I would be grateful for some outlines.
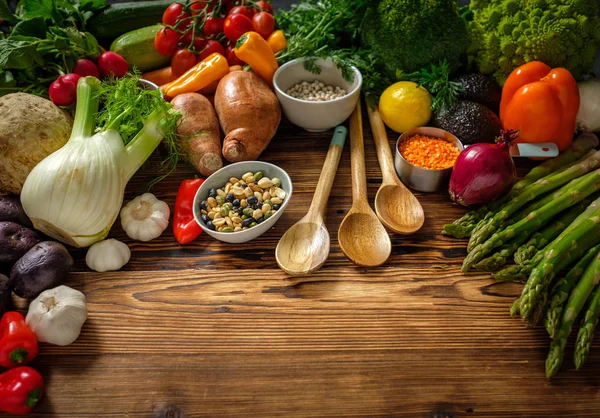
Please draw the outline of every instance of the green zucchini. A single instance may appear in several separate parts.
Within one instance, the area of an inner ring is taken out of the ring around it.
[[[154,39],[156,34],[163,26],[159,24],[139,29],[123,34],[112,43],[110,50],[122,56],[128,62],[130,70],[137,66],[138,71],[145,72],[155,70],[169,65],[171,58],[160,54],[156,49],[154,43]]]
[[[90,19],[86,26],[86,30],[94,35],[101,43],[108,44],[118,37],[125,33],[161,22],[163,13],[168,6],[173,3],[173,0],[156,0],[152,1],[135,1],[122,3],[112,4],[107,8]]]

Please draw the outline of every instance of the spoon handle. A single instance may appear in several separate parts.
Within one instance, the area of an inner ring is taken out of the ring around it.
[[[377,151],[377,155],[383,179],[383,183],[391,183],[395,181],[395,179],[389,176],[396,176],[395,171],[392,154],[390,148],[386,131],[385,126],[381,118],[378,108],[372,109],[368,105],[367,108],[373,137]]]
[[[352,196],[354,202],[362,201],[367,203],[367,186],[365,160],[361,104],[359,100],[350,118],[351,161],[352,183]]]
[[[324,218],[326,205],[329,197],[343,150],[344,145],[347,134],[347,129],[343,126],[339,126],[335,128],[334,132],[327,155],[313,198],[309,211],[312,216],[319,215]]]

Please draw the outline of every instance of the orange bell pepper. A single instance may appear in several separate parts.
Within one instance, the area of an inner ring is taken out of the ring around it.
[[[552,69],[547,65],[538,61],[532,61],[514,70],[508,78],[503,88],[500,109],[500,118],[504,129],[519,130],[520,134],[517,142],[535,143],[546,142],[552,142],[556,144],[560,151],[564,151],[572,142],[576,126],[576,118],[580,104],[579,91],[575,80],[569,71],[563,68]]]
[[[235,53],[237,57],[248,64],[256,74],[263,78],[271,87],[273,84],[273,77],[279,66],[274,54],[266,40],[262,36],[255,32],[247,32],[238,39],[235,48]]]
[[[161,86],[161,90],[166,97],[173,98],[180,94],[200,91],[215,82],[219,80],[229,73],[229,66],[225,57],[218,53],[213,53],[204,60],[197,64],[177,79],[170,83]]]
[[[272,32],[267,39],[267,42],[274,54],[275,54],[283,50],[287,47],[287,40],[282,30],[277,30]]]

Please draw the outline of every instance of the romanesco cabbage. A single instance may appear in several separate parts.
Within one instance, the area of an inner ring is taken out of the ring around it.
[[[534,60],[542,61],[552,67],[563,67],[569,70],[577,80],[592,70],[600,42],[600,19],[598,15],[599,9],[596,0],[472,0],[469,7],[474,14],[474,20],[469,23],[472,42],[468,53],[482,74],[493,75],[501,85],[513,70],[524,63]]]

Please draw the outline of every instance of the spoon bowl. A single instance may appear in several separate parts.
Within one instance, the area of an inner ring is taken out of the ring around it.
[[[328,257],[330,249],[330,237],[327,229],[323,223],[316,223],[306,219],[306,217],[295,224],[283,235],[278,244],[276,251],[276,259],[280,267],[288,274],[299,275],[307,274],[318,269],[324,264]]]
[[[374,213],[367,213],[351,210],[346,216],[339,227],[338,236],[339,244],[342,250],[355,264],[365,267],[374,267],[379,266],[385,263],[391,254],[391,242],[386,230]]]
[[[424,222],[424,213],[422,207],[415,196],[407,190],[403,185],[389,184],[382,184],[376,195],[374,204],[375,210],[381,221],[386,227],[395,232],[402,234],[411,234],[419,230],[422,226]]]

